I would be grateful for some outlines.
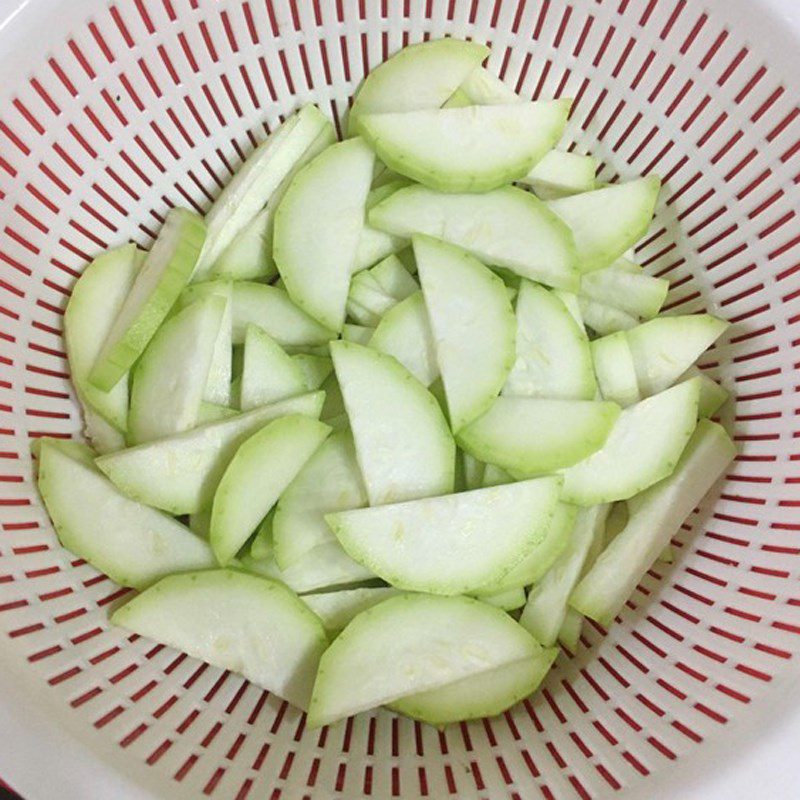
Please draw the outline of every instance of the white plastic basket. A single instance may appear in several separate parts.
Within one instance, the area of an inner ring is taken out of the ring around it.
[[[795,0],[495,0],[115,0],[4,0],[0,13],[0,625],[6,633],[0,653],[0,773],[27,798],[198,797],[233,798],[581,798],[594,797],[795,798],[800,794],[798,656],[800,652],[800,493],[800,411],[796,365],[800,340],[800,116],[797,105],[800,10]],[[703,364],[736,396],[734,428],[741,453],[724,484],[703,503],[675,540],[677,564],[653,567],[608,635],[587,625],[579,654],[561,658],[539,694],[499,718],[437,731],[383,711],[309,733],[299,712],[240,679],[108,626],[108,611],[125,593],[59,547],[31,480],[30,441],[41,434],[75,436],[81,427],[63,353],[61,314],[71,286],[89,256],[106,245],[132,238],[146,246],[170,204],[203,207],[266,129],[301,102],[313,100],[338,120],[362,74],[404,43],[446,34],[491,42],[490,67],[524,95],[576,97],[568,138],[601,158],[606,180],[655,171],[667,180],[655,223],[637,253],[650,272],[670,278],[669,307],[680,313],[707,307],[736,323]]]

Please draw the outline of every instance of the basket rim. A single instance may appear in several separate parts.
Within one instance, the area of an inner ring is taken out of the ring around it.
[[[28,800],[53,797],[121,796],[146,800],[160,797],[164,786],[152,772],[111,745],[86,739],[81,720],[71,715],[68,708],[55,703],[51,694],[42,692],[35,675],[27,670],[10,649],[0,650],[0,730],[10,732],[0,753],[0,774]],[[795,743],[800,740],[800,683],[785,672],[755,706],[748,709],[731,725],[680,759],[681,786],[675,788],[668,773],[652,774],[644,784],[617,794],[626,800],[650,800],[701,797],[711,800],[743,796],[789,797],[787,786],[800,780],[800,765],[795,766]],[[0,102],[12,97],[15,89],[14,78],[27,73],[53,45],[63,42],[67,30],[43,23],[68,6],[71,20],[90,19],[92,10],[106,5],[106,0],[13,0],[0,14]],[[800,5],[794,0],[760,0],[760,34],[771,36],[771,63],[781,71],[784,80],[798,90],[798,82],[790,79],[800,71],[800,51],[795,47],[800,36]],[[731,25],[745,26],[753,13],[753,0],[706,0],[704,8],[724,11]],[[170,794],[178,800],[196,796],[183,787],[171,783]],[[48,769],[42,769],[40,752],[47,752]],[[29,46],[35,33],[36,47]]]

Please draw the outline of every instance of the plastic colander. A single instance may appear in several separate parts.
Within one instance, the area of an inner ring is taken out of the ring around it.
[[[0,774],[29,799],[164,798],[508,798],[793,798],[800,797],[798,655],[800,651],[800,409],[797,371],[800,337],[800,117],[798,106],[800,11],[796,0],[571,0],[295,0],[35,0],[0,4],[0,239],[0,626]],[[303,715],[279,699],[231,675],[108,625],[108,612],[128,594],[59,546],[33,483],[30,444],[39,435],[79,436],[81,425],[64,354],[61,316],[73,282],[93,253],[131,238],[146,247],[172,205],[204,209],[250,149],[300,102],[315,101],[338,122],[364,72],[404,44],[447,34],[491,42],[490,68],[525,97],[575,97],[566,142],[601,159],[600,177],[609,181],[654,172],[666,181],[654,224],[636,253],[649,272],[670,279],[668,314],[710,309],[734,324],[702,363],[737,399],[722,421],[734,427],[741,453],[726,477],[688,520],[674,541],[678,561],[653,566],[609,632],[587,623],[577,655],[561,656],[539,693],[498,718],[436,730],[380,710],[320,731],[305,730]]]

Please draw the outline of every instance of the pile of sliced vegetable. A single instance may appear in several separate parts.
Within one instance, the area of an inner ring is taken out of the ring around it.
[[[316,727],[380,705],[436,725],[498,713],[535,691],[562,646],[574,652],[584,616],[608,626],[656,558],[671,559],[670,539],[736,454],[731,439],[712,418],[728,394],[693,364],[727,327],[710,314],[658,316],[669,284],[642,271],[631,250],[650,225],[660,186],[655,176],[606,185],[595,182],[595,159],[556,148],[566,126],[569,100],[525,102],[484,69],[485,46],[448,38],[406,48],[372,72],[357,94],[349,116],[349,138],[337,143],[332,123],[311,104],[289,117],[245,162],[203,218],[185,209],[172,210],[149,253],[128,244],[98,256],[76,283],[65,317],[66,346],[90,445],[45,438],[38,453],[40,491],[64,547],[139,594],[113,614],[113,623],[233,671],[300,707]]]

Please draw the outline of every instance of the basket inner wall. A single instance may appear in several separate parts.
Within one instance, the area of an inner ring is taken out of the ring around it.
[[[121,771],[159,776],[165,792],[200,792],[219,797],[597,797],[658,780],[673,764],[742,719],[793,667],[799,641],[797,470],[796,346],[800,338],[800,227],[796,215],[800,169],[800,118],[785,76],[769,66],[766,44],[729,25],[720,2],[710,10],[684,0],[464,2],[341,2],[137,0],[104,7],[74,25],[60,46],[43,54],[34,73],[21,75],[0,115],[0,437],[0,617],[9,656],[35,672],[49,701],[80,719],[85,740],[115,741],[114,762]],[[727,476],[676,536],[677,564],[652,568],[609,633],[587,624],[578,655],[561,657],[539,694],[499,718],[437,731],[384,712],[308,733],[298,712],[240,679],[110,627],[106,617],[126,593],[60,548],[31,481],[30,440],[42,435],[79,436],[81,423],[69,382],[61,335],[63,309],[73,282],[93,253],[131,238],[146,247],[172,204],[204,209],[250,149],[301,102],[315,101],[338,122],[365,71],[404,44],[446,34],[489,41],[493,48],[489,66],[526,97],[572,96],[576,102],[565,142],[599,157],[606,181],[655,172],[666,180],[655,222],[636,252],[640,263],[672,283],[667,306],[673,314],[707,308],[735,323],[702,364],[736,396],[723,422],[734,427],[741,454]]]

